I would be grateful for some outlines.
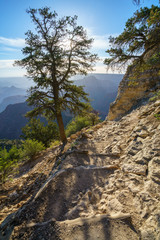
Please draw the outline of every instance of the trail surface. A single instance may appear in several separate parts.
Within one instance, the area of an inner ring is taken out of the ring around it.
[[[66,240],[134,240],[138,239],[149,240],[151,239],[160,240],[160,122],[153,116],[160,111],[160,101],[147,105],[133,111],[117,122],[107,120],[90,129],[72,136],[72,143],[68,143],[63,150],[61,145],[47,150],[33,162],[22,166],[19,176],[11,183],[6,183],[2,192],[1,207],[1,215],[2,219],[0,239],[25,239],[36,240],[40,239],[47,240],[53,239]]]

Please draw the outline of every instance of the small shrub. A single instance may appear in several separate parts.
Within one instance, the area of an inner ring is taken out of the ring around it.
[[[66,129],[66,133],[67,137],[68,137],[73,134],[76,133],[76,132],[81,130],[81,129],[91,125],[91,121],[86,117],[80,116],[76,116],[78,117],[74,117],[76,118],[74,119],[67,125]]]
[[[92,126],[100,122],[99,114],[95,111],[93,110],[87,113],[85,112],[84,111],[84,115],[80,116],[76,116],[67,126],[66,129],[66,133],[67,137],[68,137],[77,132],[86,127]]]
[[[149,101],[153,102],[159,99],[160,99],[160,90],[156,92],[155,92],[154,96],[149,99]]]
[[[24,158],[31,159],[35,157],[39,152],[45,149],[44,145],[42,144],[44,143],[39,142],[36,140],[26,139],[28,140],[23,141],[22,146],[22,157]]]
[[[158,120],[160,120],[160,113],[156,113],[158,114],[154,114],[154,117]]]
[[[58,128],[56,123],[49,120],[45,126],[44,122],[41,122],[40,119],[32,118],[26,125],[26,126],[22,128],[22,133],[23,133],[22,137],[25,139],[29,139],[36,140],[39,142],[41,142],[46,146],[44,147],[49,147],[50,143],[55,140],[57,140],[59,139],[59,135]]]
[[[5,148],[2,150],[0,150],[0,180],[2,183],[7,179],[8,175],[13,173],[17,170],[18,162],[20,159],[20,153],[19,148],[18,150],[16,146],[12,146],[12,148],[7,152],[6,148]]]
[[[160,90],[156,92],[155,93],[153,97],[148,100],[151,102],[153,102],[159,99],[160,99]],[[154,117],[158,120],[160,120],[160,112],[159,112],[155,114],[154,113]]]
[[[50,147],[52,147],[56,146],[60,144],[60,141],[58,140],[53,141],[50,145]]]

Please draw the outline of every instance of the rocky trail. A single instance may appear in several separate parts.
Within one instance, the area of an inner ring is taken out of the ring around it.
[[[84,130],[72,136],[65,147],[59,146],[44,151],[41,156],[21,167],[19,174],[12,182],[6,182],[1,192],[1,228],[0,239],[4,240],[8,239],[53,240],[125,240],[131,239],[154,240],[160,240],[160,121],[153,116],[160,111],[160,101],[140,107],[122,118],[118,121],[105,121],[87,130]]]

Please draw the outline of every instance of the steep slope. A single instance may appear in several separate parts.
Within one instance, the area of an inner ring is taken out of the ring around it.
[[[21,129],[27,124],[28,120],[25,116],[26,113],[32,109],[32,107],[27,105],[27,102],[23,102],[21,103],[11,104],[7,106],[5,110],[4,111],[0,113],[0,139],[19,139],[22,134],[22,133]],[[72,118],[71,115],[64,112],[62,115],[64,120],[64,124],[67,125],[67,124],[71,119]],[[46,122],[44,118],[41,118],[42,121]]]
[[[31,108],[27,105],[26,101],[25,103],[20,103],[8,105],[6,109],[1,113],[0,114],[0,138],[3,139],[3,138],[10,139],[15,139],[19,137],[22,133],[21,132],[21,128],[27,123],[27,119],[25,117],[26,112],[30,110]]]
[[[1,231],[0,239],[28,239],[33,240],[41,239],[48,240],[52,239],[67,240],[104,240],[108,239],[113,240],[127,240],[129,239],[156,240],[160,239],[160,230],[159,226],[160,212],[160,137],[160,121],[153,116],[160,111],[160,101],[157,102],[148,104],[137,109],[125,116],[119,121],[106,121],[97,125],[91,129],[85,130],[72,136],[65,148],[61,146],[49,149],[33,162],[29,162],[20,169],[19,177],[15,178],[12,182],[4,184],[2,192],[1,209],[2,224],[0,229]],[[6,216],[11,213],[10,215],[3,221]]]

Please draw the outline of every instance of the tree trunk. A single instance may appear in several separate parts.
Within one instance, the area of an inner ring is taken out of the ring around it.
[[[64,145],[67,141],[66,134],[65,133],[63,121],[61,112],[57,114],[57,120],[59,128],[60,136],[60,138]]]

